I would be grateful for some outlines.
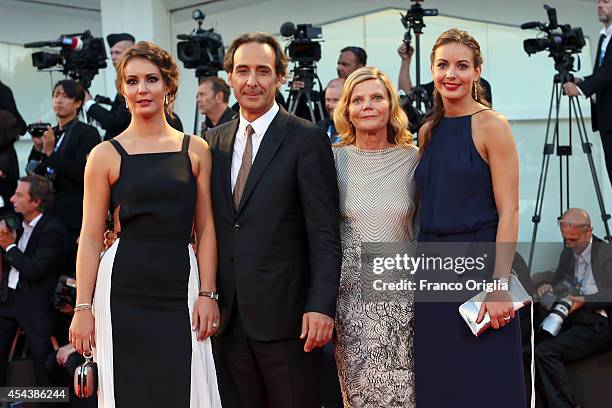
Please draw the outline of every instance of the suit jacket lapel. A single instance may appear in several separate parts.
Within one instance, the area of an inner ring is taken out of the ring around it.
[[[235,120],[226,128],[225,132],[219,134],[219,140],[218,142],[219,150],[222,154],[224,160],[221,164],[221,174],[224,192],[224,198],[227,206],[229,206],[231,214],[235,212],[232,195],[231,182],[231,173],[234,145],[239,122],[239,120]]]
[[[288,114],[281,106],[279,111],[269,126],[263,138],[249,173],[241,199],[238,212],[240,212],[249,198],[262,175],[265,169],[272,159],[285,138],[287,126]]]
[[[31,248],[35,246],[41,231],[44,227],[48,220],[47,216],[44,213],[41,218],[36,225],[33,230],[31,234],[26,247],[24,251],[24,253],[28,254],[30,249]]]

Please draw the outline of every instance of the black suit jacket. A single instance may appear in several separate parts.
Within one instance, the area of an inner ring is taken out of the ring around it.
[[[50,310],[51,298],[60,276],[63,271],[63,261],[66,244],[66,235],[64,227],[50,215],[44,214],[33,230],[24,252],[15,247],[6,252],[2,251],[3,267],[3,275],[0,287],[0,302],[4,302],[7,296],[8,278],[11,266],[15,267],[20,273],[18,288],[20,299],[24,299],[28,310],[37,311]],[[17,230],[17,243],[23,232],[21,228]]]
[[[578,319],[584,323],[588,323],[598,317],[592,313],[598,310],[605,309],[612,325],[612,246],[593,235],[593,240],[591,256],[591,266],[594,279],[598,289],[596,294],[584,296],[587,303],[581,308],[589,314],[575,312],[576,316],[569,316],[574,319]],[[553,286],[558,284],[563,280],[573,281],[575,276],[574,268],[575,266],[575,258],[573,253],[570,248],[565,247],[561,253],[558,267],[553,277]]]
[[[235,300],[246,332],[251,338],[261,341],[271,341],[297,338],[300,334],[302,317],[305,312],[319,312],[334,317],[341,260],[341,250],[339,234],[339,198],[335,166],[329,140],[322,130],[306,121],[290,115],[282,107],[265,134],[250,171],[238,211],[234,209],[231,187],[231,165],[235,138],[239,120],[234,120],[209,131],[206,136],[211,148],[213,162],[211,187],[218,247],[218,272],[217,281],[223,322],[217,335],[222,336]]]
[[[608,42],[604,59],[601,65],[599,63],[599,58],[602,41],[600,38],[597,50],[593,74],[585,79],[578,85],[587,98],[594,94],[596,95],[596,103],[591,98],[591,118],[593,131],[598,131],[606,133],[612,132],[612,40]]]
[[[73,235],[80,230],[83,212],[82,205],[84,190],[84,171],[87,157],[92,149],[101,141],[97,129],[87,124],[77,121],[71,131],[67,130],[62,143],[58,151],[53,153],[48,157],[32,148],[29,160],[41,160],[40,165],[36,168],[35,173],[45,176],[48,166],[55,170],[55,177],[53,181],[54,191],[54,204],[50,214],[56,217]]]
[[[24,120],[18,111],[16,105],[11,89],[0,81],[0,110],[5,110],[10,112],[14,115],[17,120],[18,126],[18,131],[21,135],[25,134],[26,130],[26,124]]]
[[[99,122],[101,127],[106,130],[104,140],[110,140],[125,130],[129,126],[131,119],[131,115],[128,109],[127,109],[125,100],[122,95],[117,94],[109,110],[98,104],[92,105],[87,112],[88,117],[92,118]]]

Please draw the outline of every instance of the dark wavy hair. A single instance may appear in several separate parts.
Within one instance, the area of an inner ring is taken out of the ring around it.
[[[125,68],[128,62],[134,58],[142,58],[148,60],[159,68],[164,84],[168,90],[167,95],[166,113],[172,115],[174,105],[179,84],[179,71],[176,63],[173,57],[165,50],[156,44],[148,41],[140,41],[132,46],[127,48],[117,65],[117,74],[115,83],[118,92],[122,95],[122,88],[125,82]]]

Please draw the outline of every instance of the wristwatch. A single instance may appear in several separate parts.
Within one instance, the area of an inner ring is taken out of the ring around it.
[[[218,301],[218,296],[219,298],[218,292],[212,291],[200,291],[198,294],[198,296],[206,297],[216,301]]]

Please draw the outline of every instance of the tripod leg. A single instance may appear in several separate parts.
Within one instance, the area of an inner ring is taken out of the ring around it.
[[[306,100],[310,115],[311,121],[313,124],[316,123],[315,115],[314,112],[312,104],[313,102],[310,96],[310,93],[305,93]]]
[[[606,239],[609,243],[612,239],[610,232],[609,221],[611,217],[606,210],[601,187],[597,174],[592,154],[592,145],[589,140],[580,104],[575,97],[570,97],[570,108],[573,108],[578,128],[581,143],[583,151],[586,155],[594,185],[597,199],[601,214],[602,219],[606,233]]]
[[[549,143],[549,139],[551,132],[552,116],[553,104],[556,99],[557,91],[557,85],[554,81],[551,93],[545,138],[542,161],[539,179],[538,188],[534,212],[532,219],[533,224],[533,228],[529,254],[528,263],[528,270],[530,273],[533,263],[533,258],[538,228],[541,218],[542,209],[550,159],[554,151],[555,147],[557,133],[553,132],[553,138],[552,143]],[[557,112],[557,119],[558,117],[558,110]]]
[[[292,90],[289,95],[288,106],[289,113],[294,115],[302,95],[301,91],[297,90],[299,91]]]

